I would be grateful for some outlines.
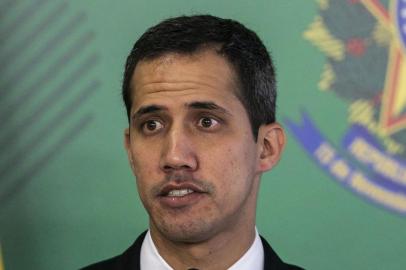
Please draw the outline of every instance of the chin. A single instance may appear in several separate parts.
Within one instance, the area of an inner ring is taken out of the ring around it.
[[[199,220],[198,222],[186,222],[178,224],[179,223],[171,223],[169,224],[164,222],[161,226],[157,226],[161,234],[167,239],[173,242],[193,243],[197,243],[206,241],[212,237],[214,233],[214,226],[210,226],[206,221]]]

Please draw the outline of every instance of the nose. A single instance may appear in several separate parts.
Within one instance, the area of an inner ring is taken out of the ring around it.
[[[185,170],[192,171],[196,170],[198,166],[198,162],[194,147],[192,141],[191,134],[188,134],[184,128],[180,127],[172,127],[165,136],[161,150],[160,167],[164,172],[170,172],[176,170]]]

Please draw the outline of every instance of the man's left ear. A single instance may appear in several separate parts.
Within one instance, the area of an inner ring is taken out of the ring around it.
[[[275,123],[260,126],[258,134],[257,141],[259,157],[258,168],[260,172],[264,172],[269,170],[278,163],[284,148],[286,140],[285,133],[283,127],[279,124],[275,122]]]

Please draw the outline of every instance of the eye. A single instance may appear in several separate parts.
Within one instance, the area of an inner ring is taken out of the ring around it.
[[[210,117],[203,117],[199,119],[198,125],[203,128],[207,129],[212,128],[218,125],[219,123],[218,121]]]
[[[142,131],[147,134],[149,134],[154,133],[163,128],[163,124],[160,121],[156,120],[148,120],[142,124]]]

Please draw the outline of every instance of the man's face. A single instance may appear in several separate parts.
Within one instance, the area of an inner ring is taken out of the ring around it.
[[[151,230],[173,241],[192,242],[204,241],[221,232],[228,231],[237,226],[254,225],[256,200],[260,174],[258,146],[253,137],[247,112],[236,96],[237,87],[233,70],[224,58],[209,49],[191,56],[169,54],[155,60],[139,62],[132,78],[133,99],[130,126],[125,135],[126,146],[132,168],[137,180],[137,184],[140,197],[150,217]]]

